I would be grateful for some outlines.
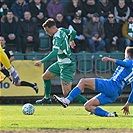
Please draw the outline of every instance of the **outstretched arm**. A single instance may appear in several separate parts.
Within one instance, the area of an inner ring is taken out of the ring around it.
[[[52,51],[52,52],[49,53],[46,57],[41,60],[42,64],[43,63],[57,56],[58,51],[59,50],[54,48]]]
[[[52,51],[53,52],[51,52],[45,57],[43,59],[36,62],[35,62],[34,66],[39,66],[43,63],[44,63],[49,60],[57,56],[58,51],[59,50],[54,48]]]
[[[107,57],[103,57],[102,60],[104,62],[108,62],[109,61],[117,64],[118,65],[122,66],[123,67],[129,67],[130,65],[129,59],[125,59],[124,61],[122,60],[115,59]]]
[[[115,63],[116,63],[116,59],[111,58],[107,57],[103,57],[102,60],[104,62],[108,62],[109,61]]]

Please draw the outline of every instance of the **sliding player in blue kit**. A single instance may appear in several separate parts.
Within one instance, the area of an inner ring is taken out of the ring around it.
[[[129,108],[131,102],[132,104],[133,100],[133,47],[126,47],[125,52],[125,58],[123,61],[121,60],[111,58],[107,57],[103,57],[102,60],[103,62],[107,62],[109,61],[117,64],[118,66],[113,75],[110,79],[89,78],[82,78],[77,85],[69,94],[66,98],[61,98],[55,95],[54,96],[55,100],[59,102],[62,106],[66,108],[74,98],[78,96],[83,90],[84,92],[84,88],[88,88],[97,92],[101,92],[99,94],[87,101],[84,105],[86,110],[98,116],[111,117],[117,117],[118,115],[114,112],[115,113],[110,113],[97,106],[103,105],[114,102],[121,94],[123,90],[123,88],[129,84],[131,84],[132,88],[132,90],[125,105],[122,108],[124,114],[127,115],[130,113]]]

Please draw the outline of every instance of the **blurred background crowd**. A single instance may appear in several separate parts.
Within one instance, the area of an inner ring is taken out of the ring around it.
[[[133,0],[0,0],[0,23],[1,27],[0,31],[0,35],[5,38],[6,46],[11,48],[13,51],[17,51],[26,54],[28,46],[32,47],[31,51],[39,52],[51,50],[51,41],[44,41],[47,39],[51,40],[51,37],[45,34],[42,28],[42,24],[46,19],[50,18],[54,18],[58,27],[62,27],[76,30],[77,34],[75,38],[76,47],[71,52],[76,53],[83,51],[87,51],[91,53],[94,53],[102,50],[108,53],[110,53],[115,50],[124,52],[125,48],[128,46],[133,46]],[[41,45],[48,45],[49,49],[46,49],[47,46],[43,49]]]

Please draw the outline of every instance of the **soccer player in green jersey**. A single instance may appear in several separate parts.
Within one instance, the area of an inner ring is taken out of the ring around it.
[[[74,39],[76,35],[76,31],[63,28],[57,28],[55,22],[52,18],[50,18],[44,22],[43,25],[42,25],[45,31],[48,35],[53,36],[53,42],[52,40],[53,46],[52,51],[45,57],[41,60],[38,61],[33,65],[38,66],[39,66],[52,58],[56,57],[57,55],[57,62],[53,63],[44,73],[42,76],[43,77],[44,85],[44,97],[41,99],[36,101],[37,104],[42,104],[46,103],[50,104],[51,102],[50,93],[51,95],[51,79],[55,77],[56,76],[60,76],[61,84],[64,97],[65,96],[68,94],[71,89],[73,79],[76,67],[76,63],[75,62],[72,58],[70,47],[70,45],[73,49],[75,45],[74,40]],[[86,98],[80,95],[76,97],[75,100],[80,102],[84,104],[87,100]]]

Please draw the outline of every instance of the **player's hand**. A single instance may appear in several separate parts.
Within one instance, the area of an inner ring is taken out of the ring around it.
[[[34,63],[34,66],[39,66],[43,63],[40,61],[38,61]]]
[[[120,109],[124,111],[122,112],[126,115],[130,114],[129,107],[129,105],[131,104],[127,103]]]
[[[109,57],[103,57],[102,60],[103,62],[107,62],[109,59]]]
[[[11,73],[10,74],[12,78],[12,83],[15,85],[17,85],[20,79],[17,71],[15,70]]]
[[[76,45],[74,41],[71,41],[70,44],[71,48],[73,48],[73,50]]]

